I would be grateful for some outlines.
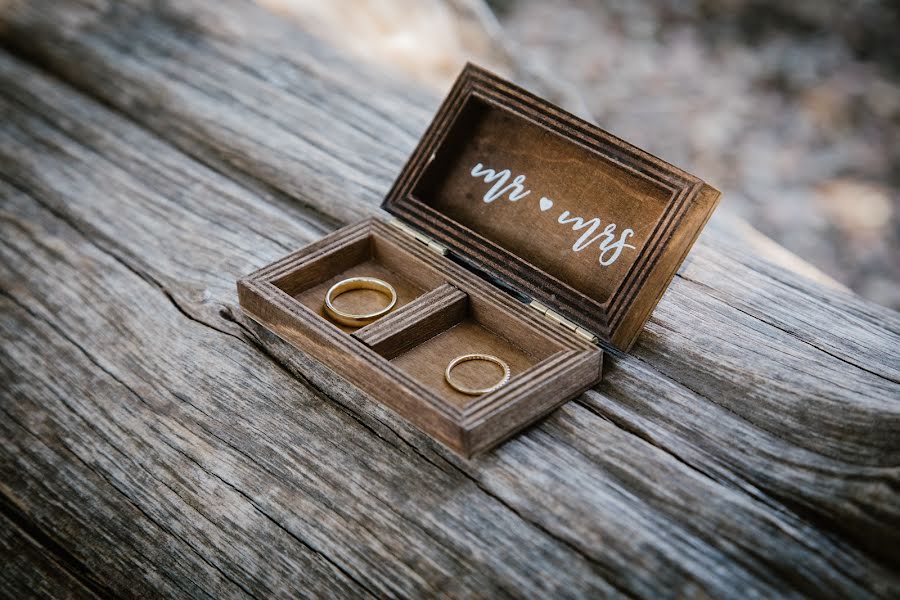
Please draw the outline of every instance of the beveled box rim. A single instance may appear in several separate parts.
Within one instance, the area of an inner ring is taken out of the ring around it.
[[[603,350],[563,328],[555,326],[532,311],[521,310],[514,299],[458,266],[428,250],[425,246],[374,216],[344,227],[240,279],[237,283],[240,305],[245,314],[295,347],[310,354],[435,439],[466,458],[487,450],[595,384],[602,376]],[[369,347],[313,312],[275,283],[310,262],[318,260],[336,248],[373,233],[385,236],[411,255],[438,270],[453,284],[471,288],[515,315],[519,323],[536,329],[559,345],[561,350],[538,362],[501,389],[481,397],[463,409],[451,406]],[[560,395],[560,378],[571,387],[574,378],[579,380],[576,390]],[[355,368],[346,368],[349,360]],[[585,370],[594,374],[585,378]],[[329,352],[320,351],[327,345]]]
[[[699,179],[579,118],[476,65],[469,63],[465,67],[382,204],[384,209],[448,247],[450,251],[491,276],[501,280],[527,297],[539,301],[598,336],[604,342],[627,351],[632,344],[718,202],[719,192]],[[603,302],[593,298],[417,199],[414,192],[428,165],[440,150],[460,113],[472,99],[484,102],[563,137],[574,145],[584,147],[628,173],[641,177],[668,191],[669,197],[653,230],[625,275]]]

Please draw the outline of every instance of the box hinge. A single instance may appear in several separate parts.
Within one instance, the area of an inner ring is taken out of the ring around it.
[[[532,299],[528,305],[549,320],[561,325],[573,332],[580,337],[590,342],[595,344],[599,342],[599,338],[594,334],[588,330],[580,326],[556,312],[537,300]]]
[[[587,341],[595,344],[599,343],[599,338],[593,333],[561,315],[540,302],[531,298],[526,304],[547,319],[561,325]],[[429,236],[417,230],[398,219],[394,218],[389,221],[390,225],[427,246],[432,251],[443,256],[449,253],[449,248],[437,242]],[[526,296],[523,300],[528,300]]]
[[[418,231],[410,226],[395,218],[390,220],[389,223],[396,228],[424,244],[434,252],[440,255],[446,255],[449,250],[447,247],[437,242],[430,237]]]

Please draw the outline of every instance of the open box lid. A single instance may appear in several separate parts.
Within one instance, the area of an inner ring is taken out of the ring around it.
[[[383,203],[386,210],[448,248],[453,257],[556,312],[615,347],[629,349],[717,204],[720,193],[700,180],[472,64],[466,66]]]

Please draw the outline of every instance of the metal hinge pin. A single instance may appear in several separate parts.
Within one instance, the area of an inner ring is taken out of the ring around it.
[[[427,235],[416,230],[398,219],[393,219],[389,221],[391,225],[424,244],[434,252],[440,255],[445,255],[449,252],[447,247],[437,242]]]

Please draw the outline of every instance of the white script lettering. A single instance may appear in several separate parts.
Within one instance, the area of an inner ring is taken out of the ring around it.
[[[609,223],[598,233],[602,223],[598,216],[586,220],[582,217],[572,216],[569,210],[563,210],[558,217],[558,224],[570,225],[574,232],[585,230],[572,246],[573,252],[580,252],[595,243],[600,250],[599,263],[604,266],[609,266],[617,260],[624,249],[635,249],[634,245],[626,243],[635,233],[633,229],[627,228],[617,235],[617,224]],[[517,175],[511,182],[507,183],[512,174],[508,168],[498,172],[479,163],[472,168],[470,174],[474,177],[483,179],[485,183],[494,184],[483,196],[484,203],[491,203],[505,195],[512,202],[516,202],[530,194],[530,190],[525,189],[524,184],[526,175]],[[554,201],[543,195],[538,208],[544,213],[554,206]]]
[[[492,169],[484,168],[482,164],[478,163],[471,171],[472,177],[482,177],[487,184],[497,181],[483,197],[484,203],[490,203],[508,192],[509,194],[509,200],[515,202],[528,195],[531,191],[524,188],[525,175],[517,175],[510,184],[505,185],[511,174],[510,170],[506,169],[496,172]]]
[[[573,223],[572,228],[575,232],[587,228],[586,232],[573,244],[572,249],[579,252],[594,242],[600,239],[599,246],[601,252],[599,260],[600,264],[607,266],[615,262],[624,248],[635,248],[635,246],[625,243],[627,238],[633,236],[634,231],[629,228],[624,230],[617,241],[615,237],[616,223],[609,223],[600,234],[591,237],[601,225],[600,219],[595,217],[585,221],[580,217],[570,217],[569,211],[565,210],[560,215],[558,221],[561,224]]]

